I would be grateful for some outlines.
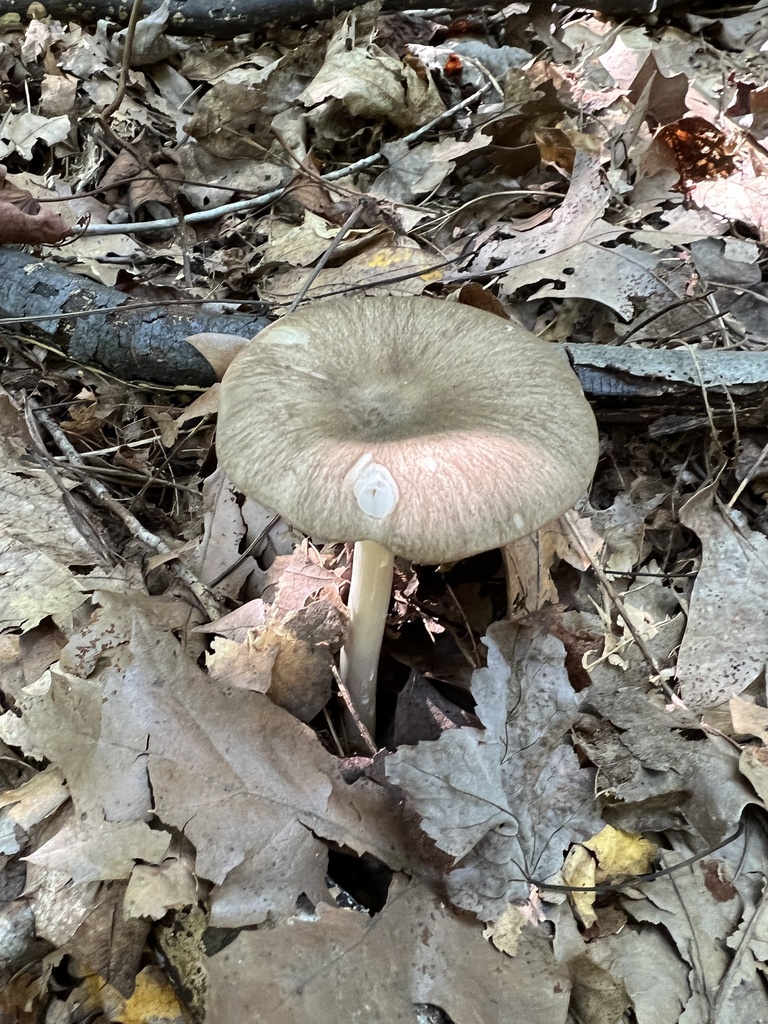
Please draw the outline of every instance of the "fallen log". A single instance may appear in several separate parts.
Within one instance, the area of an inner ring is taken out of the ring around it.
[[[648,423],[651,436],[660,436],[705,427],[711,423],[721,426],[738,423],[739,427],[764,426],[768,423],[768,353],[695,348],[688,346],[672,349],[651,349],[629,345],[614,347],[589,344],[567,344],[566,349],[584,390],[592,403],[601,423]]]
[[[96,365],[123,379],[206,387],[214,382],[215,374],[206,360],[186,339],[191,335],[207,332],[253,337],[271,321],[265,317],[246,313],[211,311],[202,306],[153,303],[148,307],[131,296],[82,276],[68,273],[51,261],[38,259],[21,252],[0,249],[0,274],[4,285],[0,301],[0,329],[18,332],[64,352],[72,359],[87,365]],[[43,318],[26,322],[25,317]]]
[[[145,304],[124,293],[63,270],[52,261],[42,260],[17,251],[0,250],[0,271],[5,287],[0,299],[0,330],[11,330],[60,350],[81,364],[100,367],[123,379],[203,388],[213,383],[216,375],[204,357],[186,340],[190,335],[207,332],[253,337],[274,319],[268,316],[165,304]],[[683,347],[672,349],[653,349],[630,345],[612,347],[581,343],[564,346],[601,423],[606,425],[624,423],[646,424],[653,436],[699,429],[712,421],[720,427],[736,421],[741,428],[768,424],[768,354]]]
[[[212,0],[171,0],[167,32],[172,35],[188,36],[199,35],[227,38],[243,33],[261,29],[273,23],[313,23],[361,5],[361,0]],[[75,20],[87,24],[103,19],[122,25],[127,24],[132,4],[110,0],[46,0],[45,8],[48,15],[63,21]],[[565,8],[584,8],[615,17],[653,18],[664,8],[672,6],[677,0],[593,0],[592,4],[579,0],[561,0],[560,5]],[[494,15],[504,6],[501,0],[483,4],[473,0],[445,0],[432,4],[415,0],[382,0],[382,12],[401,12],[415,10],[431,12],[470,13],[477,17]],[[3,11],[26,17],[30,0],[4,0]],[[143,0],[142,15],[152,13],[160,6],[161,0]]]
[[[170,0],[170,13],[166,31],[170,34],[183,36],[204,35],[220,38],[231,38],[239,34],[261,29],[273,23],[314,23],[360,5],[360,0],[211,0]],[[75,20],[82,24],[92,24],[102,18],[121,25],[127,24],[132,3],[121,3],[114,0],[46,0],[45,7],[47,14],[61,21]],[[474,0],[443,0],[433,6],[436,10],[495,13],[501,5],[497,3],[483,5]],[[431,6],[408,0],[383,0],[382,9],[391,12]],[[30,0],[4,0],[2,7],[4,13],[15,13],[26,19]],[[143,0],[142,16],[153,12],[160,6],[161,0]]]

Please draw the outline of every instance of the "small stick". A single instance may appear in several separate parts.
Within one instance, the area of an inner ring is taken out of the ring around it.
[[[663,678],[660,669],[640,633],[635,627],[622,599],[607,576],[602,569],[591,556],[578,531],[569,520],[567,516],[562,516],[560,521],[583,555],[589,562],[598,580],[615,606],[628,631],[634,640],[655,678],[654,684],[661,688],[667,696],[676,701],[679,699],[667,682]]]
[[[757,474],[768,455],[768,443],[763,448],[760,454],[746,475],[743,479],[731,498],[727,503],[726,508],[732,508],[745,489]]]
[[[184,223],[200,223],[220,218],[229,214],[255,209],[269,204],[284,196],[289,186],[285,185],[260,196],[185,215]],[[180,223],[179,218],[167,218],[160,220],[127,224],[106,224],[92,225],[83,232],[84,237],[113,234],[130,234],[174,228]],[[473,94],[442,113],[420,128],[398,141],[408,144],[418,140],[438,124],[464,108],[470,106],[492,88],[488,83]],[[379,161],[383,154],[379,151],[339,169],[321,176],[323,181],[335,181],[369,167]]]
[[[112,102],[101,112],[100,117],[105,120],[117,111],[125,94],[131,59],[136,27],[142,8],[143,0],[134,0],[126,32],[121,68],[116,94]]]
[[[317,264],[310,272],[288,308],[287,313],[293,312],[305,297],[312,284],[326,265],[344,237],[357,221],[364,210],[364,204],[361,200],[356,206],[341,226],[328,247],[324,252]]]
[[[331,670],[338,687],[339,693],[343,700],[348,714],[358,732],[359,736],[367,746],[372,756],[376,754],[377,748],[371,734],[363,723],[355,707],[349,692],[341,677],[335,665],[331,662]]]
[[[121,520],[132,535],[152,550],[164,555],[175,554],[174,550],[164,541],[145,528],[134,515],[122,506],[111,494],[106,486],[100,481],[89,476],[82,483],[100,504]],[[224,613],[223,608],[200,580],[177,558],[169,564],[171,569],[189,588],[209,618],[213,622]],[[37,421],[43,425],[62,452],[73,465],[83,469],[87,469],[80,455],[71,443],[64,432],[48,413],[38,405],[34,398],[28,398],[27,403]]]
[[[258,546],[267,536],[273,528],[280,521],[280,516],[275,515],[254,539],[249,543],[247,547],[238,557],[235,562],[229,565],[223,570],[212,580],[208,584],[209,589],[217,586],[225,580],[245,562],[253,553]]]

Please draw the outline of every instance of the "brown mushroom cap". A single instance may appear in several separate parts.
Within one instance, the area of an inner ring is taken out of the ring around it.
[[[497,547],[531,533],[567,510],[589,485],[598,457],[596,421],[565,355],[516,324],[472,307],[428,298],[367,298],[318,302],[269,325],[236,356],[222,381],[217,446],[221,464],[235,485],[307,533],[333,541],[374,540],[396,554],[423,563],[440,563]]]

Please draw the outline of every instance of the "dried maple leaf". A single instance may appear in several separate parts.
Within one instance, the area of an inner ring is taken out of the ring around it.
[[[573,749],[562,741],[576,714],[577,699],[564,668],[564,652],[561,643],[530,628],[499,622],[488,631],[489,667],[474,672],[472,688],[477,702],[476,712],[486,729],[465,728],[448,730],[436,741],[421,742],[412,748],[401,748],[386,760],[387,777],[403,789],[422,818],[422,827],[442,849],[463,861],[449,874],[447,882],[452,901],[488,920],[496,919],[510,900],[527,898],[529,879],[546,877],[561,866],[564,851],[572,840],[584,839],[602,826],[593,803],[593,772],[581,768]]]

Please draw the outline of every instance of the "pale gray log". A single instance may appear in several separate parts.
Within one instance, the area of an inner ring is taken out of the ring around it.
[[[616,381],[615,393],[645,397],[653,397],[680,390],[681,384],[708,389],[742,386],[751,388],[768,386],[768,353],[735,351],[716,349],[705,350],[684,348],[670,349],[652,349],[627,345],[614,347],[580,343],[565,346],[585,390],[595,395],[609,395],[611,391],[608,381]]]

